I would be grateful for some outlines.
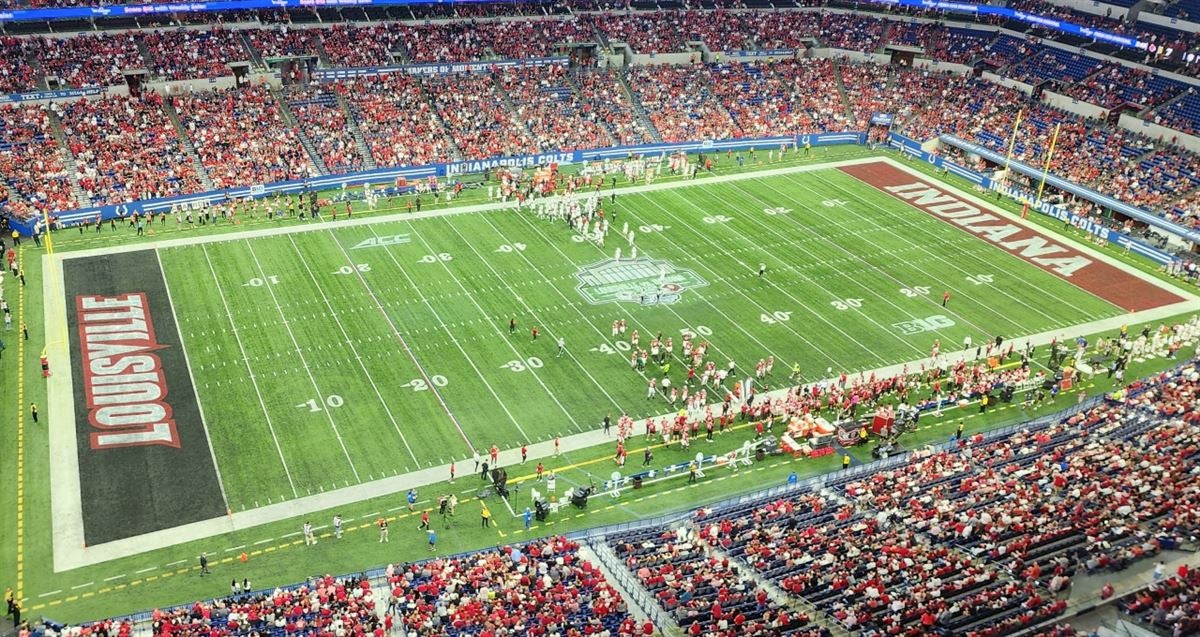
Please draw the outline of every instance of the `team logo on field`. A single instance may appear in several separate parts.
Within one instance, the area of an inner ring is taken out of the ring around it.
[[[399,235],[373,237],[366,239],[350,248],[351,249],[357,249],[373,247],[379,247],[404,244],[411,242],[410,236],[406,234],[397,234]]]
[[[642,257],[637,259],[616,260],[609,259],[583,267],[575,274],[579,282],[576,288],[589,303],[598,304],[617,302],[628,302],[646,305],[677,302],[685,290],[707,286],[707,282],[691,270],[676,267],[668,261]]]
[[[901,335],[910,335],[933,331],[954,326],[956,322],[943,315],[935,315],[920,319],[913,319],[896,323],[892,325]]]

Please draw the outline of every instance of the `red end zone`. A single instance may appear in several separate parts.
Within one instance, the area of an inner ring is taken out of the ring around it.
[[[1117,306],[1132,312],[1150,309],[1182,302],[1183,298],[1104,261],[1098,260],[1045,234],[983,209],[958,196],[935,181],[915,175],[884,162],[839,167],[842,171],[943,221],[990,242],[1008,252]]]

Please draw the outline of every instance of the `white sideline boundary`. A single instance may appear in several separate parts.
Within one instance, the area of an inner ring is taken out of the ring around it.
[[[73,387],[67,331],[63,260],[141,250],[214,243],[348,227],[512,209],[514,203],[493,203],[417,213],[398,213],[275,228],[270,228],[43,255],[44,322],[48,336],[47,353],[51,369],[57,371],[47,381],[48,403],[54,406],[46,420],[49,431],[53,557],[53,571],[62,572],[296,517],[326,511],[349,504],[445,482],[449,475],[449,464],[429,468],[325,492],[90,547],[84,545]],[[883,161],[1018,224],[1049,236],[1097,260],[1104,261],[1158,287],[1167,289],[1185,299],[1178,303],[1024,336],[1009,337],[1010,341],[1040,346],[1069,335],[1113,330],[1126,323],[1152,322],[1187,312],[1200,312],[1200,297],[1099,252],[1069,236],[1057,234],[1034,225],[980,197],[920,171],[890,157],[869,157],[856,159],[630,187],[619,190],[619,195],[787,175]],[[570,452],[614,441],[597,429],[561,438],[561,452]],[[530,461],[554,457],[553,439],[529,445]],[[889,376],[900,372],[903,367],[915,368],[928,360],[924,358],[865,372]],[[501,451],[501,466],[514,466],[520,462],[519,448]],[[468,471],[459,471],[459,481],[477,479]],[[459,459],[459,467],[470,466],[470,459]],[[777,390],[766,393],[769,398],[787,391]]]

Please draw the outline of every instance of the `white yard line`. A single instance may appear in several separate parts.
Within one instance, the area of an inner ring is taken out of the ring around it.
[[[289,319],[280,306],[272,285],[264,285],[281,318],[282,323],[293,345],[294,350],[299,358],[302,366],[306,372],[314,390],[319,398],[323,400],[326,394],[322,392],[316,380],[291,327]],[[330,410],[322,409],[349,464],[356,481],[362,482]],[[261,277],[265,279],[268,275],[254,250],[252,243],[247,239],[246,245],[252,257]]]
[[[250,366],[247,354],[236,323],[234,319],[219,279],[206,247],[200,246],[213,279],[226,316],[229,322],[249,378],[259,403],[290,487],[294,497],[299,497],[298,492],[288,466],[261,390],[256,380],[256,376]]]
[[[564,350],[566,354],[584,373],[617,410],[622,410],[622,406],[610,395],[604,387],[575,356],[571,348],[566,347],[564,342]],[[446,223],[447,227],[470,249],[497,279],[503,282],[504,278],[491,264],[489,260],[475,249],[472,241],[462,235],[452,224]],[[547,336],[552,337],[554,334],[546,321],[543,321],[536,311],[525,302],[524,297],[515,291],[509,290],[528,313],[535,317],[539,325],[547,326]],[[549,288],[558,293],[568,305],[576,310],[588,325],[598,332],[599,331],[578,308],[569,301],[553,283],[543,277]],[[540,276],[541,272],[538,268],[534,267],[522,251],[513,251],[518,255]],[[481,218],[496,232],[497,236],[503,239],[503,234],[499,232],[483,214]]]
[[[755,225],[780,238],[793,249],[801,251],[818,262],[822,261],[819,255],[805,248],[802,243],[791,239],[758,218],[754,211],[746,211],[745,218]],[[899,284],[900,288],[907,286],[881,268],[873,266],[859,255],[835,242],[829,242],[822,245],[829,245],[849,255],[850,259],[880,272],[886,277]],[[860,286],[870,298],[879,300],[901,313],[897,316],[907,316],[908,312],[877,291],[856,280],[855,284]],[[882,331],[889,334],[893,331],[874,318],[874,313],[857,307],[854,311],[875,325]],[[920,354],[925,351],[902,339],[895,339]],[[817,283],[819,287],[828,294],[830,299],[838,298],[838,294]],[[783,263],[786,268],[791,269],[790,265],[783,259],[772,253],[771,257]],[[933,332],[943,338],[950,338],[939,329]],[[864,240],[864,232],[853,235],[859,240]],[[802,230],[807,232],[811,230],[797,220]],[[728,201],[716,193],[709,193],[713,196],[724,201]],[[758,199],[754,194],[739,188],[752,198]],[[767,203],[759,199],[760,204]],[[881,247],[877,244],[872,243],[877,248]],[[888,253],[880,249],[881,254]],[[809,208],[801,202],[802,207]],[[791,217],[791,215],[781,215],[785,217]]]
[[[971,275],[972,272],[963,268],[953,259],[949,259],[939,256],[936,252],[929,250],[929,247],[911,239],[904,235],[899,234],[895,237],[904,242],[933,257],[937,257],[949,269],[957,271],[963,275]],[[1038,307],[1030,304],[1017,298],[1002,288],[997,286],[990,286],[988,287],[1005,296],[1016,305],[1024,306],[1028,311],[1036,313],[1049,320],[1051,324],[1057,323],[1057,319],[1044,312]],[[888,209],[884,206],[868,202],[862,201],[883,214],[891,218],[904,218],[899,213]],[[979,256],[977,251],[968,250],[966,253],[968,257],[980,264],[990,265],[987,260]],[[813,209],[805,206],[827,220],[835,226],[841,228],[845,228],[846,224],[822,215],[820,210]],[[822,181],[834,190],[843,193],[849,193],[851,192],[828,181]],[[798,199],[790,197],[785,194],[780,192],[780,196],[784,197],[793,202],[803,206],[805,204]],[[1071,304],[1066,304],[1083,316],[1087,316],[1087,312]],[[867,216],[863,219],[872,226],[879,227],[872,217]],[[934,275],[930,275],[929,272],[921,268],[916,268],[928,276],[932,277],[936,281],[941,278]],[[814,193],[818,192],[803,184],[798,184],[805,190]],[[863,239],[874,247],[881,247],[869,239]],[[929,303],[941,307],[934,298],[930,298]],[[989,245],[987,241],[980,240],[979,245]],[[768,185],[767,187],[776,192],[775,188]],[[927,215],[925,211],[920,211],[923,215]],[[877,187],[876,191],[881,192]],[[1061,298],[1058,302],[1062,302]],[[1013,258],[1019,258],[1014,256]]]
[[[62,469],[62,474],[52,479],[55,519],[54,571],[61,572],[231,532],[239,531],[364,500],[402,493],[407,489],[445,483],[449,465],[433,467],[269,505],[221,517],[94,546],[84,546],[81,541],[64,541],[74,537],[83,538],[78,486],[79,477],[75,453],[70,374],[54,374],[47,383],[50,401],[64,406],[49,412],[52,452],[64,461],[51,464]],[[1182,313],[1200,311],[1200,298],[1064,236],[1061,241],[1150,283],[1170,290],[1186,300],[1170,305],[1012,338],[1039,346],[1061,337],[1066,329],[1082,334],[1113,330],[1123,324],[1158,321]],[[188,238],[158,243],[106,248],[46,256],[48,273],[58,266],[57,281],[62,284],[62,259],[145,249],[159,245],[194,245],[229,241],[250,236],[273,236],[336,227],[330,223],[304,227],[271,228],[228,235]],[[710,178],[703,181],[663,183],[624,189],[621,194],[651,191],[821,170],[839,166],[885,161],[944,188],[949,188],[942,181],[927,177],[891,159],[869,158]],[[337,227],[367,225],[393,219],[413,219],[512,208],[508,205],[487,205],[412,215],[395,215],[337,222]],[[63,298],[47,277],[45,317],[48,335],[64,331],[65,309]],[[561,438],[561,450],[566,453],[611,442],[596,430]],[[50,348],[51,362],[57,368],[70,369],[69,354],[64,346]],[[553,457],[553,441],[529,445],[530,460]],[[879,377],[899,373],[904,367],[919,364],[920,360],[873,370]],[[975,196],[951,189],[965,198],[1016,221],[1015,216],[999,210]],[[546,242],[571,262],[551,239]],[[518,458],[516,448],[501,453]],[[123,574],[104,579],[112,581],[127,577]],[[521,216],[540,235],[537,225]],[[167,566],[182,564],[188,560],[179,560]],[[53,444],[56,435],[61,445]]]
[[[78,590],[84,588],[90,587],[90,586],[94,585],[94,582],[88,582],[86,583],[74,586],[71,587],[71,590]]]
[[[791,357],[785,358],[777,353],[743,327],[740,323],[729,316],[697,290],[693,290],[689,292],[695,295],[736,329],[760,347],[761,351],[774,357],[779,364],[789,368],[793,366],[787,362]],[[742,297],[752,305],[764,312],[769,313],[774,310],[765,308],[734,284],[730,283],[728,287]],[[731,255],[725,250],[710,241],[701,234],[693,230],[692,232],[698,235],[707,243],[718,249],[721,254],[732,259]],[[717,272],[706,264],[696,260],[696,263],[709,272],[711,278],[721,278]],[[836,361],[814,344],[809,343],[814,349],[830,361]],[[644,196],[642,197],[664,211],[667,210],[650,198]],[[688,222],[672,215],[672,217],[682,221],[686,227]],[[802,339],[806,340],[789,327],[787,328]],[[739,369],[748,369],[748,365],[742,364]],[[734,360],[731,356],[729,360]]]
[[[342,335],[345,344],[349,346],[350,350],[384,410],[387,416],[413,461],[418,467],[420,463],[381,392],[378,385],[368,370],[362,358],[341,321],[336,310],[309,266],[307,260],[296,245],[293,237],[289,235],[288,240],[320,295],[328,311]]]
[[[441,394],[436,384],[416,357],[411,348],[388,313],[383,303],[358,269],[353,259],[335,235],[330,231],[329,236],[345,257],[350,266],[388,325],[393,335],[398,341],[422,377],[428,390],[432,393],[453,424],[470,451],[474,453],[476,448]],[[418,294],[427,307],[432,312],[432,307],[419,288],[412,280],[391,251],[391,247],[384,247],[384,250],[411,286]],[[456,339],[455,344],[482,379],[482,375]],[[490,392],[499,401],[499,397],[485,379],[484,381]],[[499,403],[514,423],[516,422],[512,415],[503,404]],[[445,322],[434,312],[435,317],[445,328]],[[369,227],[373,236],[378,237],[373,227]]]
[[[475,307],[479,314],[509,348],[518,359],[524,359],[505,334],[491,321],[485,320],[489,315],[482,307],[457,276],[446,266],[445,262],[438,261],[449,276]],[[464,349],[463,354],[491,392],[526,441],[533,441],[500,399],[482,373]],[[535,379],[545,392],[571,422],[579,429],[579,424],[553,393],[549,389],[537,374],[535,370],[530,369]],[[393,252],[388,248],[389,255],[413,288],[421,294],[417,285],[396,258]],[[432,305],[427,303],[429,309],[440,323],[445,327],[445,322],[437,311],[433,309]],[[422,244],[427,251],[437,253],[424,239],[417,235]],[[457,345],[459,340],[452,335]]]
[[[578,263],[559,248],[555,238],[545,233],[538,227],[537,223],[522,213],[516,216],[523,221],[568,263],[579,267]],[[674,309],[671,304],[659,305],[675,316],[678,321],[690,329],[695,326],[695,322],[687,320]],[[637,323],[636,314],[630,314],[630,321],[634,323],[635,329],[644,330],[647,335],[652,334],[656,331],[643,323]],[[580,245],[590,246],[607,258],[606,252],[593,242],[587,241]],[[716,343],[710,345],[716,353],[721,353],[727,360],[733,360],[732,356],[727,355]],[[684,366],[690,365],[690,361],[679,359]],[[709,301],[702,299],[706,304],[712,306]]]
[[[158,566],[153,566],[140,569],[135,571],[135,574],[140,574],[147,573],[152,571],[157,570]]]
[[[833,329],[865,351],[877,361],[881,363],[886,363],[885,359],[880,355],[876,349],[869,346],[840,327],[823,313],[809,306],[800,299],[788,292],[786,288],[775,283],[770,276],[764,276],[761,280],[797,304],[804,308],[816,318]],[[727,259],[741,264],[745,271],[749,273],[755,273],[755,267],[753,263],[742,261],[726,250],[716,241],[691,227],[687,220],[680,217],[666,207],[651,199],[647,200],[679,222],[704,242],[714,247]],[[836,358],[831,356],[814,343],[791,327],[790,322],[780,324],[811,347],[828,360],[838,362]],[[822,284],[815,278],[811,278],[810,282],[818,287],[832,298],[837,298],[838,295]],[[862,313],[865,318],[885,331],[885,327],[868,314]],[[705,194],[726,201],[710,189]],[[754,213],[746,213],[740,218],[754,220]],[[771,314],[774,310],[765,308],[755,301],[765,314]],[[920,354],[924,352],[904,341],[900,341]],[[773,258],[785,263],[785,261],[769,251],[765,251]],[[670,192],[687,202],[692,203],[685,198],[679,192]],[[731,287],[741,290],[736,284],[730,283]],[[812,256],[817,256],[805,251]]]
[[[216,456],[212,441],[212,436],[208,426],[202,402],[199,397],[200,389],[196,382],[186,345],[181,346],[186,369],[191,383],[202,427],[205,433],[205,439],[217,478],[223,502],[227,513],[231,512],[229,502],[222,475]],[[154,252],[160,271],[170,310],[175,324],[176,333],[182,345],[184,336],[176,313],[171,291],[159,251],[155,250]]]
[[[59,259],[81,258],[147,249],[239,241],[246,239],[318,231],[327,231],[337,228],[369,226],[399,221],[409,221],[490,211],[508,210],[516,208],[515,202],[489,203],[414,213],[399,212],[390,214],[333,221],[325,221],[299,225],[257,229],[231,233],[199,236],[71,251],[63,253],[55,253],[53,257]],[[622,195],[701,185],[800,173],[881,161],[880,157],[865,157],[846,160],[709,177],[702,180],[688,181],[667,181],[646,185],[624,187],[617,192]]]

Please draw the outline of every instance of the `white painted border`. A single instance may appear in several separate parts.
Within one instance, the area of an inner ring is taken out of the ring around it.
[[[71,374],[65,372],[53,375],[48,383],[48,401],[56,407],[47,418],[51,433],[51,477],[55,573],[78,568],[245,529],[443,482],[450,476],[448,464],[326,492],[90,547],[84,546]],[[991,203],[889,157],[871,157],[840,161],[630,187],[618,192],[624,194],[777,176],[883,161],[1016,223],[1047,236],[1153,284],[1170,290],[1186,300],[1179,303],[1011,339],[1039,346],[1075,333],[1091,333],[1114,329],[1123,324],[1154,321],[1190,311],[1200,311],[1200,298],[1072,239],[1030,223]],[[67,259],[141,250],[232,241],[346,227],[510,209],[516,204],[486,204],[417,213],[400,213],[334,222],[330,221],[86,250],[44,256],[46,334],[65,333],[66,310],[61,263]],[[612,442],[599,429],[561,438],[561,451],[567,452]],[[51,369],[70,370],[69,347],[50,342]],[[529,457],[534,460],[554,456],[553,440],[529,445]],[[928,360],[922,359],[874,370],[877,375],[895,375],[904,367],[915,368]],[[519,463],[519,449],[509,449],[500,454],[504,465]],[[469,472],[460,472],[460,477],[471,479]]]

